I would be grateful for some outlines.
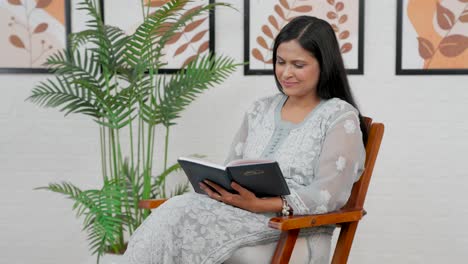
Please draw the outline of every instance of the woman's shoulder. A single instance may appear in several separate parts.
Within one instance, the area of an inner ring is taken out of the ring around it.
[[[323,107],[322,106],[323,111],[322,112],[324,116],[325,119],[330,123],[335,123],[333,122],[340,120],[338,119],[344,118],[350,115],[353,116],[358,117],[359,113],[359,112],[354,106],[347,102],[339,98],[332,98],[325,101]]]

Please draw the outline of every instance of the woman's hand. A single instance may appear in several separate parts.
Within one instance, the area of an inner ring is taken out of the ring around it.
[[[234,182],[231,183],[231,187],[239,193],[235,194],[229,192],[222,187],[210,181],[206,180],[200,183],[200,188],[205,191],[208,196],[216,200],[239,208],[253,212],[259,212],[259,203],[261,199],[257,197],[254,193],[250,191],[238,184]],[[208,185],[212,187],[216,192],[209,188]]]
[[[206,180],[200,184],[201,189],[207,193],[207,195],[213,199],[254,213],[269,212],[281,212],[282,208],[282,199],[279,197],[263,198],[259,198],[252,192],[238,184],[234,182],[231,183],[231,187],[239,193],[237,194],[233,194],[227,191],[222,187],[212,182]],[[209,188],[208,185],[212,187],[215,191]]]

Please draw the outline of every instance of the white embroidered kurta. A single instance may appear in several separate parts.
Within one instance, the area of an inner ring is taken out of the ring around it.
[[[365,153],[357,110],[349,104],[337,98],[323,101],[298,125],[281,120],[281,109],[287,97],[281,94],[257,100],[247,112],[231,147],[227,162],[236,159],[274,159],[278,161],[292,195],[285,197],[296,215],[323,213],[339,209],[344,205],[349,197],[353,183],[359,179],[364,165]],[[226,260],[239,248],[278,241],[279,231],[268,227],[267,223],[274,214],[255,214],[214,200],[204,195],[190,193],[172,198],[156,209],[150,215],[131,237],[126,255],[130,263],[138,264],[163,263],[221,263]],[[310,263],[327,263],[329,259],[330,242],[333,229],[331,225],[301,231],[300,236],[307,236],[309,250],[308,255]]]

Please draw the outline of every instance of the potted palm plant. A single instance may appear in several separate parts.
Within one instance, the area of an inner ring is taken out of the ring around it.
[[[119,28],[104,24],[95,2],[91,0],[85,0],[79,4],[79,9],[87,11],[89,18],[87,29],[70,35],[68,49],[58,52],[47,59],[47,66],[53,69],[55,75],[34,87],[28,100],[41,106],[57,108],[67,115],[73,113],[82,114],[91,118],[99,127],[100,148],[103,185],[99,189],[83,190],[69,182],[55,183],[40,188],[63,194],[74,201],[73,210],[84,219],[83,229],[88,233],[90,248],[98,259],[106,252],[124,252],[126,243],[125,238],[132,234],[149,213],[137,208],[138,200],[167,196],[165,192],[165,178],[180,167],[176,164],[169,166],[167,161],[169,131],[183,110],[205,90],[222,82],[239,66],[229,57],[211,54],[195,57],[177,73],[169,76],[158,74],[158,70],[167,63],[162,61],[164,45],[182,28],[202,13],[210,11],[216,6],[230,6],[223,3],[210,4],[190,11],[181,16],[181,11],[189,0],[175,0],[169,1],[154,12],[146,16],[133,34],[127,35]],[[153,177],[153,157],[155,141],[155,130],[159,125],[165,129],[164,146],[163,171]],[[172,194],[176,194],[187,191],[188,185],[178,185]]]

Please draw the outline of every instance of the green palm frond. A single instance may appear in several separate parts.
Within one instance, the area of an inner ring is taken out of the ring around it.
[[[199,57],[187,65],[187,67],[177,74],[171,76],[169,80],[164,86],[159,102],[152,100],[146,110],[141,112],[143,119],[150,123],[162,123],[167,127],[175,124],[174,119],[178,118],[183,110],[203,92],[209,88],[219,84],[227,78],[240,64],[234,63],[233,59],[226,57],[209,54],[202,57]],[[149,114],[151,108],[152,115]]]
[[[77,187],[70,183],[52,184],[46,187],[41,187],[36,189],[44,189],[63,194],[74,201],[73,209],[77,212],[77,216],[84,216],[84,225],[83,230],[86,230],[88,234],[88,239],[90,243],[90,247],[94,254],[102,255],[105,251],[114,246],[122,231],[122,225],[128,221],[126,216],[121,212],[122,203],[125,202],[125,189],[118,181],[110,181],[105,183],[102,189],[98,190],[90,190],[82,191]]]

